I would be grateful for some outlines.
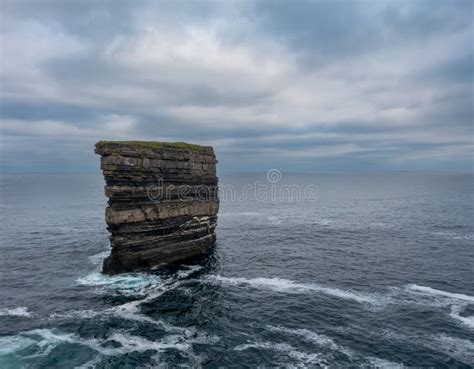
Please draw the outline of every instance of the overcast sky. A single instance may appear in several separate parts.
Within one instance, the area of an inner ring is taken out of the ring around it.
[[[273,168],[289,171],[366,170],[472,170],[474,141],[473,74],[474,36],[472,0],[352,1],[158,1],[122,0],[105,1],[1,0],[1,65],[1,159],[3,172],[93,172],[99,169],[99,158],[93,154],[93,144],[100,139],[131,139],[185,141],[215,146],[221,171],[258,171]]]

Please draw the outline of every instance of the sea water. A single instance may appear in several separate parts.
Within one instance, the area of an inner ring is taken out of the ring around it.
[[[264,174],[221,175],[220,184],[228,192],[222,194],[215,249],[206,257],[183,264],[156,268],[149,272],[105,276],[100,273],[101,262],[109,250],[108,235],[104,221],[105,198],[102,175],[6,175],[1,177],[0,292],[0,368],[40,368],[263,367],[333,367],[474,366],[474,176],[466,173],[321,173],[299,174],[280,173],[278,183]],[[258,182],[271,192],[273,185],[315,190],[308,196],[257,196],[254,185]]]

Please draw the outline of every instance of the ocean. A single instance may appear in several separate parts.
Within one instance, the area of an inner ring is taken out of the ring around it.
[[[276,172],[276,177],[263,174],[235,174],[219,175],[222,189],[216,246],[208,256],[181,264],[158,267],[150,272],[105,276],[100,273],[101,262],[108,253],[109,246],[104,214],[106,202],[102,175],[2,175],[0,183],[2,233],[0,239],[0,368],[247,368],[388,367],[419,366],[468,368],[474,365],[474,175],[467,173],[319,173],[295,174]]]

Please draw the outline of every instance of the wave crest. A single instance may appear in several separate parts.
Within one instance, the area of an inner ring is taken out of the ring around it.
[[[255,343],[242,344],[235,347],[234,348],[235,351],[242,351],[254,348],[255,349],[263,349],[275,351],[283,354],[303,364],[310,365],[321,365],[327,367],[328,364],[325,359],[321,358],[319,354],[313,353],[308,353],[296,350],[293,346],[285,343],[261,342],[253,342]]]
[[[0,309],[0,316],[9,316],[24,317],[28,318],[32,316],[31,312],[29,311],[27,307],[18,307],[12,309],[4,308]]]
[[[467,295],[459,293],[453,293],[424,286],[414,284],[406,285],[406,289],[412,292],[421,293],[427,295],[439,296],[446,297],[452,299],[465,301],[470,302],[474,302],[474,296]]]
[[[279,278],[259,278],[249,279],[236,277],[234,278],[225,277],[217,275],[208,276],[207,279],[215,282],[238,286],[241,285],[259,289],[269,289],[277,292],[299,294],[317,292],[334,297],[348,300],[352,300],[361,303],[367,303],[377,305],[383,303],[381,297],[376,295],[321,286],[316,284],[310,284],[298,283],[291,280]]]

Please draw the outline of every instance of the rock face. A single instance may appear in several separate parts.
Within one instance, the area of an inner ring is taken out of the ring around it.
[[[212,247],[216,240],[215,231],[219,206],[218,191],[218,179],[216,175],[216,159],[212,147],[201,146],[182,143],[176,143],[133,141],[99,141],[95,147],[95,152],[101,156],[101,167],[106,182],[105,193],[109,200],[106,210],[106,222],[111,235],[111,255],[104,260],[103,273],[114,274],[147,269],[159,264],[178,261],[205,253]]]

